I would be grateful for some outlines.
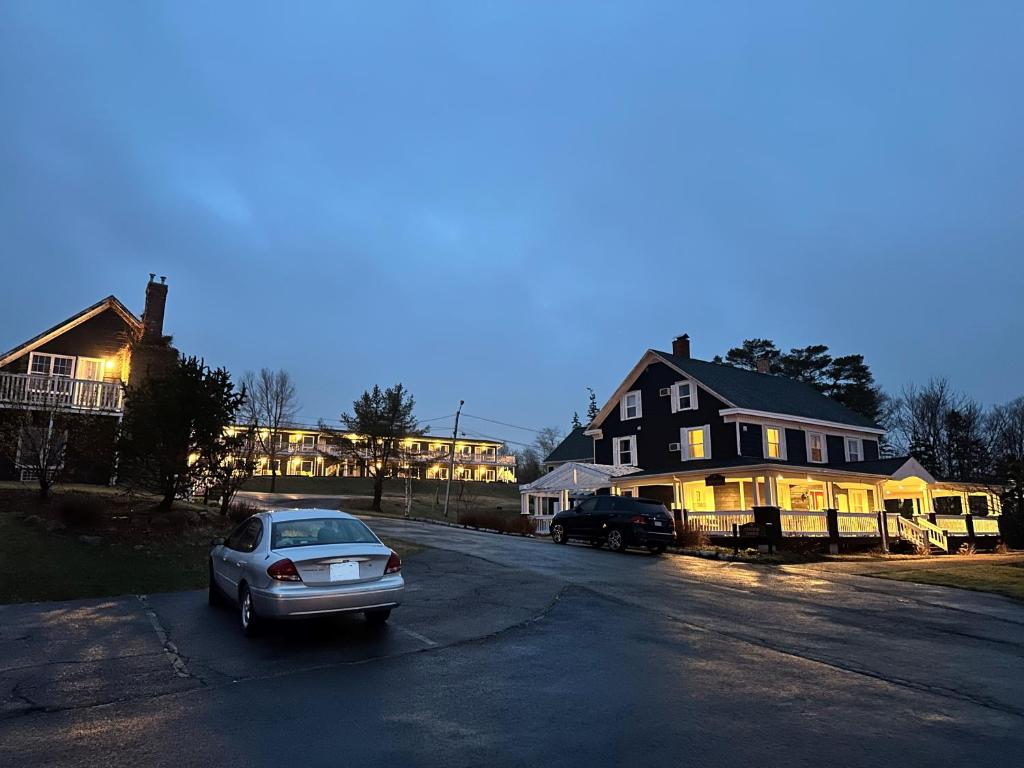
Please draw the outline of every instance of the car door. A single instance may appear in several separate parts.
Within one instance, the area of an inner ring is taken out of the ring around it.
[[[588,498],[570,510],[570,512],[565,517],[564,525],[567,533],[570,537],[586,537],[590,535],[588,525],[592,526],[592,521],[590,515],[593,511],[596,502],[596,498]]]
[[[591,536],[595,538],[602,538],[606,533],[606,526],[614,511],[614,503],[617,497],[605,496],[597,496],[595,499],[596,504],[589,516],[590,520]]]
[[[215,571],[221,580],[221,587],[230,594],[234,592],[241,580],[248,562],[248,555],[253,551],[261,539],[262,531],[262,521],[256,517],[252,517],[242,523],[229,535],[221,549],[220,563],[215,563]]]

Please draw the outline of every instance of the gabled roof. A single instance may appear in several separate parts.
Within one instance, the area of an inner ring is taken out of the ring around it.
[[[641,472],[637,467],[567,462],[529,484],[520,485],[521,493],[548,491],[552,492],[565,490],[576,491],[590,491],[611,486],[612,479],[622,476]]]
[[[599,426],[641,370],[653,362],[661,361],[685,376],[695,381],[731,407],[781,416],[790,416],[866,429],[879,429],[871,420],[824,395],[808,384],[779,375],[764,374],[723,364],[682,357],[658,350],[648,350],[599,414],[592,427]]]
[[[586,427],[575,427],[550,454],[543,459],[543,463],[555,463],[569,461],[593,461],[594,455],[593,439],[585,435]]]
[[[111,295],[90,306],[67,319],[0,356],[0,367],[26,354],[75,327],[108,309],[115,311],[130,326],[139,333],[142,328],[141,320],[123,305],[115,296]]]

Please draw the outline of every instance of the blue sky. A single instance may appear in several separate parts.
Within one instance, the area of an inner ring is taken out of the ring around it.
[[[297,380],[304,418],[333,417],[367,386],[402,381],[416,394],[421,419],[451,413],[461,397],[470,413],[526,426],[567,425],[573,410],[584,411],[587,384],[607,396],[647,347],[667,348],[673,335],[690,332],[695,356],[710,358],[749,336],[769,336],[785,347],[825,342],[837,353],[863,352],[886,389],[940,374],[987,404],[1024,394],[1022,267],[1024,5],[1012,2],[759,2],[359,3],[7,2],[0,4],[0,243],[5,301],[0,306],[0,347],[8,348],[110,292],[139,311],[147,272],[166,274],[171,285],[166,324],[180,348],[238,372],[261,366],[288,368]],[[527,434],[491,424],[486,432],[520,439]]]

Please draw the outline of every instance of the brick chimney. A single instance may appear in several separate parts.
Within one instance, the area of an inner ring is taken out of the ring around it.
[[[142,316],[143,328],[143,340],[148,341],[157,341],[163,337],[163,325],[167,292],[166,276],[161,276],[159,283],[155,282],[156,274],[150,273],[146,290],[144,311]]]
[[[686,333],[673,339],[672,346],[672,354],[677,357],[688,359],[690,358],[690,338]]]
[[[758,373],[766,374],[770,374],[770,359],[766,356],[761,356],[756,361],[756,367]]]

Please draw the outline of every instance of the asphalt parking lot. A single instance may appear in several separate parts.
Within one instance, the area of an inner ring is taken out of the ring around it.
[[[279,765],[283,762],[330,765],[389,760],[399,765],[676,765],[682,763],[820,765],[823,761],[847,765],[973,765],[1017,760],[1024,741],[1024,608],[994,596],[841,575],[604,551],[391,520],[371,523],[380,533],[432,546],[406,561],[410,593],[386,630],[373,632],[356,617],[279,625],[253,642],[240,636],[231,612],[208,608],[200,591],[102,601],[0,607],[0,763],[7,765]]]

